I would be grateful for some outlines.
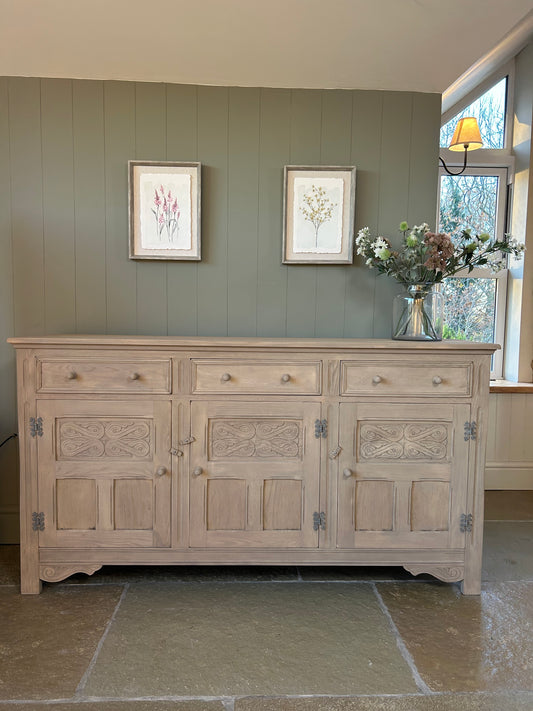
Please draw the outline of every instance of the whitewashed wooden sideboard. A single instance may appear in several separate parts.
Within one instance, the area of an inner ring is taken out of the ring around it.
[[[59,581],[78,571],[91,574],[106,564],[401,565],[415,575],[426,572],[444,581],[461,581],[464,594],[480,593],[483,510],[483,481],[490,357],[497,346],[464,342],[430,343],[380,340],[59,336],[9,339],[17,351],[21,482],[21,592],[39,593],[42,581]]]

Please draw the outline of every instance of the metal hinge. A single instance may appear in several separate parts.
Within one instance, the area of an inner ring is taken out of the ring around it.
[[[469,422],[468,421],[464,423],[464,441],[472,440],[476,440],[477,432],[477,425],[475,421]]]
[[[327,419],[321,420],[317,419],[315,422],[315,438],[321,438],[319,437],[326,438],[327,436]]]
[[[462,513],[460,519],[460,532],[471,532],[473,525],[473,514],[466,514]]]
[[[32,512],[32,529],[35,531],[44,531],[45,527],[45,514],[42,512]]]
[[[36,436],[43,437],[43,431],[42,418],[40,417],[37,418],[31,417],[29,423],[29,429],[31,438]]]
[[[313,512],[313,529],[316,531],[321,530],[325,530],[326,526],[326,516],[325,512]]]

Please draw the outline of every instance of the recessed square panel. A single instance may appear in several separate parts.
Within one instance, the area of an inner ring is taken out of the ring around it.
[[[95,530],[97,521],[96,492],[96,483],[94,479],[71,478],[65,478],[56,480],[57,530]]]
[[[263,481],[263,530],[300,530],[302,515],[302,482],[298,480],[282,479],[271,479]]]

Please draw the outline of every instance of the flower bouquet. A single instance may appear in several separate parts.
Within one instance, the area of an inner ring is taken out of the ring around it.
[[[444,279],[466,269],[469,273],[476,267],[488,268],[495,273],[506,267],[507,253],[519,258],[526,247],[506,234],[504,240],[491,239],[488,233],[473,235],[470,229],[464,229],[455,241],[447,233],[433,233],[426,223],[410,228],[407,222],[402,222],[399,228],[403,236],[403,244],[399,250],[394,250],[389,240],[381,236],[373,237],[368,227],[361,229],[356,239],[357,253],[365,258],[366,265],[392,277],[406,288],[407,293],[401,296],[402,305],[394,321],[393,338],[408,340],[442,340],[442,295],[433,291],[432,287]]]

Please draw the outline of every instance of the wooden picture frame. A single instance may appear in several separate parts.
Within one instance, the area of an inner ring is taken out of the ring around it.
[[[353,258],[356,166],[284,166],[283,224],[283,248],[282,263],[287,264],[352,264]]]
[[[201,198],[201,162],[170,162],[128,161],[129,214],[129,258],[136,260],[192,260],[199,261],[201,257],[200,220]]]

